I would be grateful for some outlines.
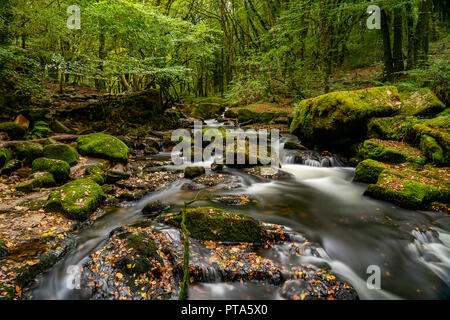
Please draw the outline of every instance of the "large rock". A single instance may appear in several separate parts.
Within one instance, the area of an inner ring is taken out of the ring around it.
[[[24,143],[19,143],[14,146],[16,155],[18,159],[24,160],[24,164],[27,165],[31,165],[31,164],[34,160],[43,156],[43,149],[42,145],[36,143],[28,142],[22,142]]]
[[[290,128],[291,133],[295,134],[301,138],[302,142],[323,146],[330,146],[347,145],[353,142],[362,140],[366,135],[368,120],[374,117],[380,117],[392,115],[398,111],[401,105],[400,98],[396,87],[378,87],[374,88],[352,91],[335,92],[309,99],[301,101],[297,107],[293,121]]]
[[[200,103],[193,109],[192,116],[204,119],[211,119],[219,117],[225,110],[225,106],[221,104],[204,102]]]
[[[220,209],[212,208],[201,208],[187,209],[186,214],[186,226],[192,237],[201,240],[206,240],[230,242],[258,242],[261,238],[261,229],[260,224],[256,220],[245,214],[236,214],[227,212]],[[180,211],[179,213],[160,216],[159,219],[166,223],[177,227],[181,226],[182,215]]]
[[[62,144],[51,144],[46,146],[45,146],[43,150],[43,156],[47,158],[54,159],[62,160],[66,162],[71,166],[72,166],[78,163],[79,159],[79,155],[77,151],[72,147],[68,145]]]
[[[439,100],[433,92],[428,88],[413,88],[406,86],[399,86],[398,89],[400,97],[402,101],[402,106],[400,112],[403,115],[409,116],[426,117],[433,117],[441,112],[445,110],[445,104]]]
[[[3,123],[0,123],[0,132],[6,132],[10,138],[14,140],[18,140],[23,138],[27,131],[27,128],[19,125],[13,122],[7,122]]]
[[[32,164],[32,171],[33,173],[41,171],[49,172],[53,175],[56,182],[61,183],[65,182],[69,179],[70,171],[70,166],[67,162],[60,160],[44,158],[39,158],[34,160]]]
[[[51,192],[47,201],[45,204],[45,209],[52,212],[61,212],[70,218],[76,220],[85,220],[101,205],[105,197],[102,188],[96,183],[88,178],[81,179],[70,182],[62,186]]]
[[[126,163],[128,160],[129,153],[129,149],[125,143],[118,139],[110,135],[99,133],[95,133],[87,135],[81,136],[77,139],[78,146],[78,150],[82,155],[96,157],[109,160]]]
[[[56,184],[55,180],[52,174],[47,172],[38,172],[33,174],[29,180],[16,186],[16,189],[23,192],[28,193],[41,190],[39,188],[54,187]]]
[[[421,151],[415,148],[414,148],[403,142],[383,140],[377,139],[371,139],[364,142],[358,153],[359,157],[363,159],[371,159],[391,163],[400,163],[407,162],[416,163],[421,165],[425,164],[427,159],[423,155]]]
[[[199,176],[204,175],[206,171],[204,167],[200,167],[198,166],[196,167],[186,167],[184,171],[184,175],[186,179],[193,179]]]

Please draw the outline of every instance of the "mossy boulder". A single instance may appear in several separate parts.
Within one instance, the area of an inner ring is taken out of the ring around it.
[[[106,183],[111,184],[113,184],[117,182],[122,180],[126,180],[130,178],[131,176],[128,172],[120,171],[110,170],[107,172],[106,179]]]
[[[32,164],[32,171],[33,173],[41,171],[48,172],[52,173],[56,182],[61,183],[65,182],[69,179],[70,171],[70,166],[67,162],[60,160],[44,158],[39,158],[34,160]]]
[[[354,181],[357,182],[372,183],[376,183],[381,173],[385,170],[389,168],[389,166],[385,164],[371,159],[367,159],[359,163],[355,171]]]
[[[16,186],[16,189],[23,192],[28,193],[35,192],[33,191],[38,191],[42,188],[53,187],[57,184],[52,174],[47,172],[38,172],[33,174],[29,180]]]
[[[78,163],[79,159],[79,155],[77,151],[71,146],[63,144],[49,144],[51,145],[46,145],[43,149],[43,156],[46,158],[62,160],[66,162],[71,166],[72,166]]]
[[[1,170],[1,174],[4,175],[9,175],[16,171],[22,167],[22,161],[18,160],[10,160]]]
[[[12,150],[6,149],[0,149],[0,168],[2,168],[11,160],[13,155],[11,151]]]
[[[100,185],[104,185],[106,182],[107,175],[105,171],[103,170],[102,170],[101,166],[97,164],[93,164],[85,168],[84,175],[84,176],[88,177],[95,182]]]
[[[361,147],[358,152],[358,156],[362,159],[370,159],[377,160],[390,163],[400,163],[407,162],[416,163],[422,165],[426,163],[426,157],[424,157],[420,150],[412,147],[407,144],[402,142],[382,140],[378,139],[373,139],[369,140],[366,140]]]
[[[193,110],[192,112],[192,116],[197,117],[203,119],[211,119],[219,117],[225,110],[225,106],[221,104],[213,103],[199,103]]]
[[[265,154],[259,151],[263,151],[258,147],[255,154],[250,155],[250,144],[247,140],[245,144],[241,144],[236,142],[232,144],[226,146],[223,159],[228,167],[239,168],[246,168],[270,164],[271,162],[277,160],[271,158],[270,146],[269,144]]]
[[[204,167],[200,167],[198,166],[196,167],[186,167],[184,171],[184,175],[186,179],[193,179],[199,176],[204,175],[206,171]]]
[[[0,123],[0,132],[4,132],[8,134],[9,138],[13,140],[18,140],[23,138],[27,131],[27,129],[13,122],[7,122],[3,123]]]
[[[238,112],[238,119],[239,123],[246,125],[257,123],[269,123],[273,120],[281,116],[282,116],[282,114],[274,112],[257,112],[247,109],[243,108],[245,109],[239,109]]]
[[[225,111],[224,115],[226,118],[231,118],[233,119],[238,117],[238,112],[235,110],[231,108]]]
[[[261,228],[259,222],[247,215],[231,213],[215,208],[208,207],[206,208],[201,208],[187,209],[186,214],[186,226],[189,231],[191,236],[200,240],[205,240],[229,242],[258,242],[261,238]],[[182,212],[161,216],[157,219],[174,226],[180,229],[182,217]]]
[[[437,165],[448,165],[449,163],[449,157],[448,152],[445,156],[442,148],[434,138],[428,135],[424,134],[421,138],[421,141],[420,146],[423,153],[429,160]]]
[[[70,182],[62,186],[51,192],[47,201],[45,204],[45,209],[52,212],[61,212],[71,219],[83,221],[89,217],[102,203],[105,197],[102,188],[92,180],[88,178],[84,178]]]
[[[31,164],[34,160],[43,156],[43,149],[42,145],[36,143],[28,142],[22,142],[24,143],[19,143],[14,146],[15,150],[15,153],[18,159],[24,160],[24,164],[27,165],[31,165]]]
[[[346,145],[356,141],[360,141],[366,137],[367,125],[368,120],[375,117],[382,117],[394,115],[398,110],[400,104],[401,104],[397,89],[391,86],[386,87],[379,87],[353,91],[348,91],[334,92],[317,97],[301,101],[298,105],[290,129],[291,133],[295,134],[306,143],[323,146],[332,146]]]
[[[81,136],[77,139],[78,146],[78,150],[82,155],[101,158],[124,163],[128,162],[129,150],[126,144],[117,138],[110,135],[99,133],[95,133],[87,135]]]
[[[308,149],[304,146],[302,144],[290,141],[289,141],[284,144],[284,149],[289,150],[306,150]]]
[[[413,88],[406,86],[398,86],[399,95],[402,102],[400,113],[407,116],[426,117],[432,117],[442,112],[445,108],[445,104],[438,99],[431,89],[427,88]]]
[[[388,201],[405,208],[414,209],[425,209],[429,203],[443,200],[445,196],[443,192],[437,186],[427,183],[427,180],[421,181],[415,180],[393,172],[385,171],[381,173],[376,184],[371,184],[366,191],[365,194],[374,198]],[[448,194],[448,188],[446,192]]]
[[[371,119],[368,123],[368,138],[377,138],[387,140],[404,141],[413,140],[412,129],[420,120],[414,117],[394,116],[396,117],[389,117],[375,118]]]

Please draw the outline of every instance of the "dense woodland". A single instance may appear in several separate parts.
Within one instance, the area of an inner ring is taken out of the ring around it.
[[[366,299],[450,299],[450,1],[441,0],[0,0],[0,299],[128,299],[141,300],[230,299],[343,300]],[[212,146],[227,141],[227,146],[212,156]],[[381,286],[369,286],[370,269]],[[176,129],[184,129],[183,149],[178,149],[181,141]],[[257,131],[261,148],[253,148]]]

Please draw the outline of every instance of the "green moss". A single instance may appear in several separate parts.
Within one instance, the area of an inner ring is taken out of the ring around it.
[[[211,119],[219,117],[225,110],[225,108],[222,104],[210,103],[199,103],[197,107],[194,108],[192,114],[194,117],[198,117],[204,119]]]
[[[259,222],[245,214],[239,214],[229,213],[219,209],[209,208],[203,208],[187,209],[186,216],[186,226],[192,237],[202,240],[206,240],[230,242],[258,242],[261,238],[261,228]],[[180,229],[182,216],[181,211],[177,214],[162,216],[159,219]]]
[[[62,186],[51,192],[44,208],[49,211],[63,213],[71,219],[78,220],[86,220],[101,204],[105,196],[101,187],[89,178],[85,178],[70,182]]]
[[[55,179],[54,178],[52,174],[47,172],[39,172],[32,175],[30,180],[21,184],[17,185],[16,188],[19,192],[20,191],[27,193],[35,192],[40,190],[40,188],[52,187],[56,185]]]
[[[62,160],[66,162],[71,166],[72,166],[78,163],[79,159],[79,155],[77,151],[72,147],[68,145],[62,144],[51,144],[46,146],[45,146],[43,150],[43,156],[47,158],[54,159]]]
[[[25,143],[20,143],[15,145],[15,152],[18,158],[24,160],[24,165],[31,165],[31,164],[34,160],[43,156],[43,148],[40,144],[28,142],[23,142]]]
[[[12,154],[11,150],[7,149],[0,149],[0,169],[4,167],[12,158]]]
[[[81,136],[77,139],[78,145],[78,150],[82,155],[96,157],[109,160],[126,163],[128,161],[129,151],[127,145],[120,140],[112,136],[106,134],[98,133],[93,133],[85,136]]]
[[[269,123],[273,120],[277,118],[282,116],[286,116],[288,114],[282,114],[275,112],[258,112],[252,111],[248,109],[239,109],[238,112],[238,119],[239,123],[247,125],[249,124],[260,123]]]
[[[127,172],[123,172],[110,170],[107,172],[106,179],[106,183],[111,184],[115,183],[122,180],[126,180],[130,178],[131,175]]]
[[[449,161],[448,156],[447,159],[444,156],[444,151],[434,138],[429,136],[425,134],[421,138],[421,144],[420,142],[421,149],[423,153],[429,160],[438,165],[448,165]]]
[[[408,179],[391,172],[383,172],[380,176],[377,183],[369,186],[365,194],[378,199],[389,201],[402,207],[413,209],[424,209],[429,203],[443,199],[443,194],[440,189],[435,186]]]
[[[186,179],[192,179],[202,175],[205,174],[206,171],[204,167],[186,167],[184,171],[184,175]]]
[[[371,119],[368,124],[368,138],[377,138],[387,140],[403,141],[407,140],[411,140],[412,127],[420,121],[417,118],[413,117],[395,116],[397,117],[393,117],[375,118]]]
[[[284,144],[284,149],[289,150],[306,150],[308,149],[299,143],[297,143],[290,141],[289,141]]]
[[[314,98],[301,101],[298,105],[290,129],[292,133],[300,137],[302,141],[322,145],[345,144],[351,141],[358,141],[365,136],[367,128],[367,122],[370,118],[377,117],[388,116],[392,115],[396,112],[399,101],[398,93],[396,87],[378,87],[361,90],[334,92]]]
[[[445,106],[436,96],[429,88],[422,88],[418,89],[405,86],[398,86],[399,93],[402,103],[400,113],[407,116],[428,117],[432,117],[443,111],[445,108]]]
[[[359,163],[356,169],[355,174],[354,181],[357,182],[372,183],[376,183],[381,173],[385,170],[389,168],[389,166],[385,164],[371,159],[367,159]]]
[[[32,164],[32,172],[45,171],[52,173],[54,177],[56,182],[61,183],[65,182],[69,179],[70,171],[70,166],[67,162],[60,160],[43,158],[39,158],[34,160]]]
[[[85,168],[84,176],[88,177],[98,184],[101,185],[105,184],[107,175],[105,171],[101,169],[100,165],[96,164],[89,166]]]
[[[230,109],[227,110],[224,114],[226,118],[233,118],[233,119],[238,117],[238,112],[230,108]]]
[[[0,258],[5,256],[9,255],[9,250],[6,244],[3,240],[0,239]]]
[[[10,139],[15,140],[19,140],[23,138],[27,131],[27,129],[15,123],[11,122],[6,122],[4,123],[0,123],[0,132],[6,132],[10,138]]]
[[[409,162],[416,163],[422,165],[426,163],[426,159],[420,151],[402,142],[392,141],[388,141],[376,139],[372,139],[370,140],[366,140],[358,152],[358,156],[362,159],[371,159],[380,161],[384,161],[390,163],[396,163]]]
[[[4,175],[9,175],[22,167],[22,161],[18,160],[10,160],[1,170],[1,174]]]

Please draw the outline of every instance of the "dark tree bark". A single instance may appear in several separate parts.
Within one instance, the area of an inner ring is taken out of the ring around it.
[[[432,0],[424,0],[420,5],[418,22],[416,27],[415,46],[415,50],[416,62],[421,63],[426,62],[429,46],[429,31],[430,21],[432,6]]]
[[[391,48],[390,33],[387,13],[386,12],[385,10],[381,10],[381,30],[383,43],[384,61],[384,66],[385,66],[384,70],[386,78],[389,79],[392,77],[393,71],[394,70],[393,65],[393,61]]]
[[[403,13],[401,8],[395,8],[394,11],[394,22],[393,31],[394,35],[393,50],[393,64],[394,72],[400,72],[404,70],[403,49],[402,51],[403,45]]]
[[[407,69],[411,69],[414,68],[415,62],[415,52],[414,48],[415,44],[414,21],[412,9],[410,2],[406,4],[406,8],[407,32]]]

